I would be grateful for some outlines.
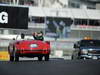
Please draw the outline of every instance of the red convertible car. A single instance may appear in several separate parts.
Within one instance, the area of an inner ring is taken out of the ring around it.
[[[44,56],[45,61],[48,61],[49,60],[50,50],[50,42],[46,41],[36,40],[16,40],[18,41],[14,40],[14,42],[10,43],[8,47],[8,51],[10,56],[10,61],[19,61],[19,57],[33,57],[31,58],[36,57],[38,57],[38,60],[41,61],[42,61],[42,60]]]

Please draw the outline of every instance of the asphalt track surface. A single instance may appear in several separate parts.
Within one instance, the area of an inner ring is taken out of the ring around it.
[[[41,61],[33,60],[35,61],[31,60],[25,60],[17,62],[1,61],[0,62],[0,75],[100,75],[100,60],[63,60],[59,59],[61,60],[53,59],[55,60],[45,61]]]

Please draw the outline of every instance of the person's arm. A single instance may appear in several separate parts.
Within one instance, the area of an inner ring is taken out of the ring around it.
[[[43,41],[44,39],[43,34],[41,33],[37,36],[39,36],[39,40]]]
[[[37,40],[37,33],[34,33],[32,34],[34,39]]]

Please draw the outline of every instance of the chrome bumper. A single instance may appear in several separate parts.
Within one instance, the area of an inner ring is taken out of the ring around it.
[[[93,59],[100,59],[100,54],[89,54],[87,55],[81,55],[82,58],[86,58]]]

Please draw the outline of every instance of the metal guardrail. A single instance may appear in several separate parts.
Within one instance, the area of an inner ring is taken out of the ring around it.
[[[83,30],[96,31],[100,31],[100,26],[94,26],[82,25],[72,25],[71,28],[71,30]]]
[[[51,49],[56,50],[73,50],[73,46],[74,42],[70,41],[53,41],[49,42],[51,43]]]
[[[28,23],[28,28],[44,28],[45,30],[46,26],[45,23],[40,23],[42,24],[38,23]]]

